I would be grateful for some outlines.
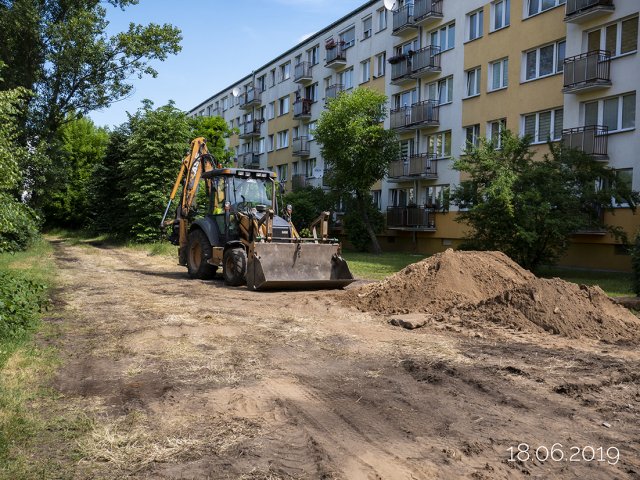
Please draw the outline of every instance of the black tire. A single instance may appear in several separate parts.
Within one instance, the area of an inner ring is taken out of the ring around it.
[[[224,252],[223,261],[223,276],[226,284],[232,286],[239,286],[246,283],[247,257],[245,250],[242,248],[230,248]]]
[[[213,277],[218,268],[207,263],[207,260],[211,258],[212,254],[212,250],[210,242],[204,232],[200,229],[196,229],[189,234],[187,249],[187,263],[188,273],[191,278],[200,279],[209,279]]]

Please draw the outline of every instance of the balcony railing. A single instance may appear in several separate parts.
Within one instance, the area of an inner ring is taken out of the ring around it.
[[[394,229],[424,230],[431,231],[435,231],[436,227],[435,220],[435,209],[425,206],[392,206],[387,208],[387,228]]]
[[[429,46],[416,51],[411,58],[412,76],[415,78],[425,76],[431,73],[437,73],[441,71],[441,49],[437,46]]]
[[[392,129],[405,129],[420,128],[426,126],[439,126],[439,106],[435,100],[426,100],[409,106],[405,106],[397,109],[391,110],[390,115],[390,125]]]
[[[238,166],[241,168],[247,168],[260,169],[260,154],[257,152],[246,152],[238,155]]]
[[[309,156],[310,154],[309,140],[307,136],[302,136],[293,139],[292,148],[293,146],[292,153],[293,156]]]
[[[337,97],[340,92],[344,91],[344,85],[342,84],[335,84],[328,87],[327,88],[325,94],[325,100],[333,99]]]
[[[295,65],[294,70],[294,82],[299,83],[304,83],[312,81],[313,77],[312,76],[312,69],[313,65],[309,62],[302,62]]]
[[[345,64],[347,60],[346,55],[346,50],[343,46],[343,42],[337,42],[339,43],[334,43],[326,45],[326,62],[325,66],[330,67],[337,67],[341,66]]]
[[[261,104],[261,91],[253,87],[249,87],[245,93],[241,96],[240,101],[240,107],[244,109],[252,108]]]
[[[605,208],[600,204],[594,203],[585,207],[579,214],[583,219],[584,223],[584,227],[572,233],[575,235],[606,235],[609,231],[603,226],[605,225],[604,220]]]
[[[608,127],[592,125],[582,127],[567,129],[563,129],[562,134],[562,141],[565,147],[576,148],[584,152],[597,158],[608,159]]]
[[[403,31],[408,28],[415,28],[414,17],[414,3],[410,3],[406,4],[393,12],[393,28],[392,32],[394,35],[399,33]]]
[[[391,64],[391,82],[395,84],[400,83],[405,80],[411,80],[410,75],[412,72],[411,62],[411,58],[407,55],[399,55],[401,56],[392,57],[388,60]]]
[[[574,22],[578,23],[610,13],[615,10],[613,0],[566,0],[565,22]]]
[[[294,174],[292,177],[292,188],[294,191],[297,190],[304,188],[307,184],[306,179],[306,175],[304,174]]]
[[[260,128],[262,122],[259,120],[253,120],[255,121],[245,122],[239,137],[246,138],[260,135]]]
[[[293,116],[298,119],[309,118],[311,117],[311,107],[313,103],[313,100],[305,98],[299,98],[294,102],[293,107]]]
[[[408,180],[419,178],[437,178],[437,166],[436,155],[431,153],[422,153],[420,154],[414,154],[405,159],[402,159],[391,163],[388,176],[389,181]]]
[[[610,73],[611,55],[609,51],[595,50],[582,54],[564,59],[564,93],[572,93],[610,86],[611,84]]]
[[[443,18],[443,0],[416,0],[414,8],[414,20],[416,24],[422,24],[427,23],[428,20],[437,20]]]

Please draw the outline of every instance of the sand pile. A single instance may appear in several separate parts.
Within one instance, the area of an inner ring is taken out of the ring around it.
[[[640,339],[640,320],[627,310],[610,300],[600,288],[574,284],[558,279],[542,279],[525,270],[500,252],[469,252],[448,250],[409,266],[381,282],[367,285],[347,291],[341,301],[347,305],[366,311],[390,314],[430,313],[446,319],[447,314],[461,318],[463,323],[491,322],[526,331],[545,331],[570,337],[585,337],[611,341],[635,341]]]

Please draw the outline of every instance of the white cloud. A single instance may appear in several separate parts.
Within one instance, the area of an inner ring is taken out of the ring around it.
[[[311,32],[303,35],[297,39],[296,43],[300,43],[303,42],[315,34],[317,32]]]

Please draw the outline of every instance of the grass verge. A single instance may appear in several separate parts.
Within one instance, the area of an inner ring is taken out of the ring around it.
[[[600,286],[608,295],[613,297],[630,296],[635,296],[632,287],[632,273],[581,270],[559,267],[542,267],[538,273],[539,276],[547,278],[557,277],[567,281],[579,284],[594,285]]]
[[[377,255],[367,253],[351,251],[344,251],[343,256],[347,261],[352,274],[359,279],[380,280],[402,269],[408,265],[419,261],[426,257],[424,254],[414,254],[399,252],[387,252]]]

